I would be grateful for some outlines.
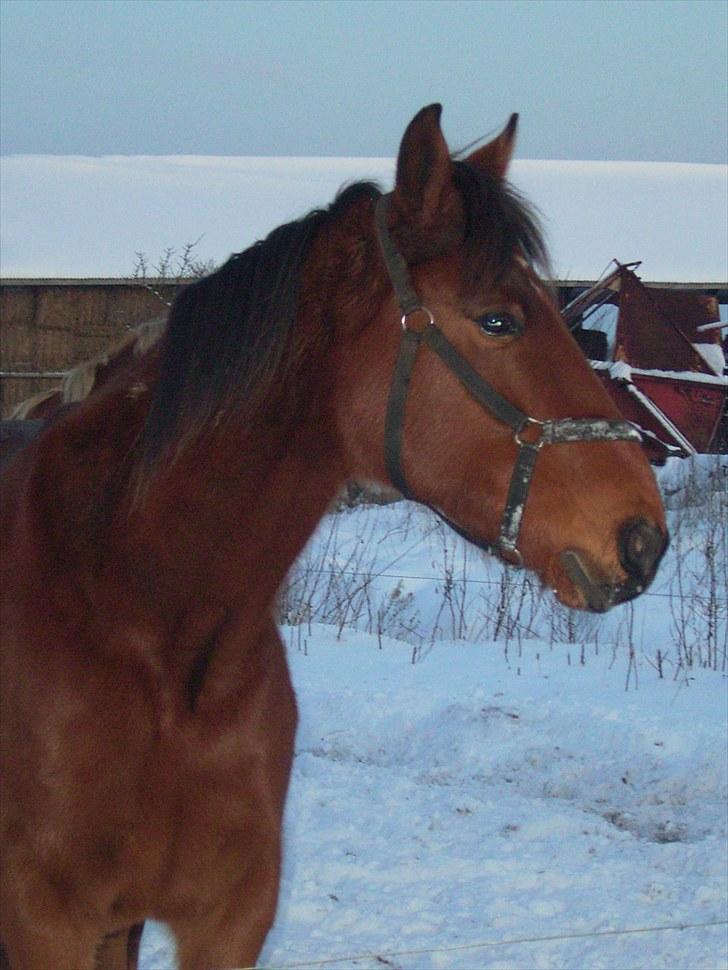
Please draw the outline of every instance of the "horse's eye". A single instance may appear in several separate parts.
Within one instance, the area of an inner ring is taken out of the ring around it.
[[[475,321],[481,330],[488,335],[493,336],[509,336],[521,334],[523,329],[521,322],[510,313],[503,311],[492,311],[479,316]]]

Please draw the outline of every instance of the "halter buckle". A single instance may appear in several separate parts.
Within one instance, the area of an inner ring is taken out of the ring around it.
[[[432,312],[425,305],[419,305],[403,313],[401,317],[401,325],[404,332],[410,330],[413,332],[420,333],[424,331],[427,327],[435,325],[434,316]],[[413,315],[420,312],[426,314],[429,320],[421,330],[413,330],[407,323],[408,318]]]
[[[516,545],[507,540],[501,538],[496,544],[493,549],[500,557],[503,562],[516,569],[523,569],[523,563],[522,555]]]
[[[521,425],[516,431],[514,435],[515,442],[521,447],[528,447],[537,450],[541,450],[545,442],[543,436],[544,432],[543,430],[547,422],[527,416]],[[533,441],[523,440],[522,433],[530,426],[538,429],[538,438]]]

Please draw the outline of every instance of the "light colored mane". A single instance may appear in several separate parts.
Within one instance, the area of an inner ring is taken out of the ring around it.
[[[71,368],[64,376],[60,386],[44,390],[18,404],[10,413],[10,419],[24,420],[32,416],[32,410],[56,395],[60,395],[60,403],[64,404],[77,402],[85,399],[94,389],[99,368],[104,367],[131,346],[134,357],[140,357],[160,339],[166,325],[166,317],[160,317],[145,322],[130,331],[119,341],[106,351]]]

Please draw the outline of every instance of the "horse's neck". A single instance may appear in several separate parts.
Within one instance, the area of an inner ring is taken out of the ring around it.
[[[185,705],[204,677],[206,697],[225,698],[245,672],[246,658],[269,643],[272,607],[279,586],[335,494],[344,475],[325,419],[285,428],[261,419],[255,432],[230,431],[190,444],[172,464],[163,464],[139,482],[134,457],[148,408],[148,389],[139,376],[94,394],[39,438],[38,451],[24,463],[30,477],[9,486],[16,506],[32,504],[32,519],[21,528],[34,530],[36,541],[14,568],[39,588],[45,589],[51,603],[63,603],[65,627],[74,631],[63,649],[93,656],[109,654],[131,658],[155,681],[164,682],[171,703]]]
[[[155,625],[175,621],[197,602],[212,602],[231,608],[268,614],[277,589],[343,482],[344,475],[326,420],[314,414],[293,427],[277,425],[275,415],[253,422],[254,430],[230,429],[188,444],[172,464],[160,459],[159,467],[139,479],[134,457],[148,411],[148,376],[140,367],[127,379],[93,395],[52,430],[40,456],[38,514],[44,533],[51,531],[65,561],[93,601],[124,594],[140,616],[150,615]]]
[[[283,579],[333,499],[344,478],[344,471],[326,422],[319,412],[293,426],[283,426],[265,415],[246,429],[231,427],[188,444],[170,464],[162,457],[158,467],[135,483],[134,471],[118,512],[116,528],[109,533],[109,559],[127,562],[129,578],[150,610],[175,622],[198,603],[211,603],[261,616],[269,616],[271,604]]]
[[[252,436],[240,436],[231,430],[213,441],[191,446],[149,491],[136,520],[139,527],[139,552],[147,560],[150,541],[155,546],[153,558],[177,584],[183,581],[199,593],[206,589],[212,598],[232,605],[263,609],[270,604],[282,581],[336,493],[342,478],[336,456],[304,428],[286,430],[269,428]]]

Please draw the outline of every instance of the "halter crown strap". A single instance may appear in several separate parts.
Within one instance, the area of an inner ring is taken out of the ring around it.
[[[389,195],[382,195],[377,201],[375,207],[375,220],[379,242],[390,280],[397,296],[403,316],[407,316],[421,308],[421,303],[413,287],[406,262],[396,247],[390,235],[388,225]]]
[[[401,308],[403,333],[389,394],[385,424],[385,459],[387,471],[394,486],[406,497],[411,497],[402,466],[401,456],[406,404],[412,373],[419,348],[424,343],[439,357],[477,403],[499,421],[512,429],[518,450],[505,504],[498,542],[489,548],[516,565],[522,565],[518,542],[521,522],[538,454],[543,446],[581,441],[642,441],[639,431],[626,421],[598,418],[570,418],[543,420],[532,418],[505,399],[471,366],[437,326],[431,312],[421,304],[412,284],[406,263],[391,239],[388,226],[388,195],[382,195],[376,203],[375,218],[382,255]],[[407,317],[420,310],[429,315],[429,322],[421,331],[407,327]],[[477,541],[448,519],[435,507],[435,512],[460,534],[473,541]],[[536,429],[537,437],[526,441],[522,436],[531,428]]]

